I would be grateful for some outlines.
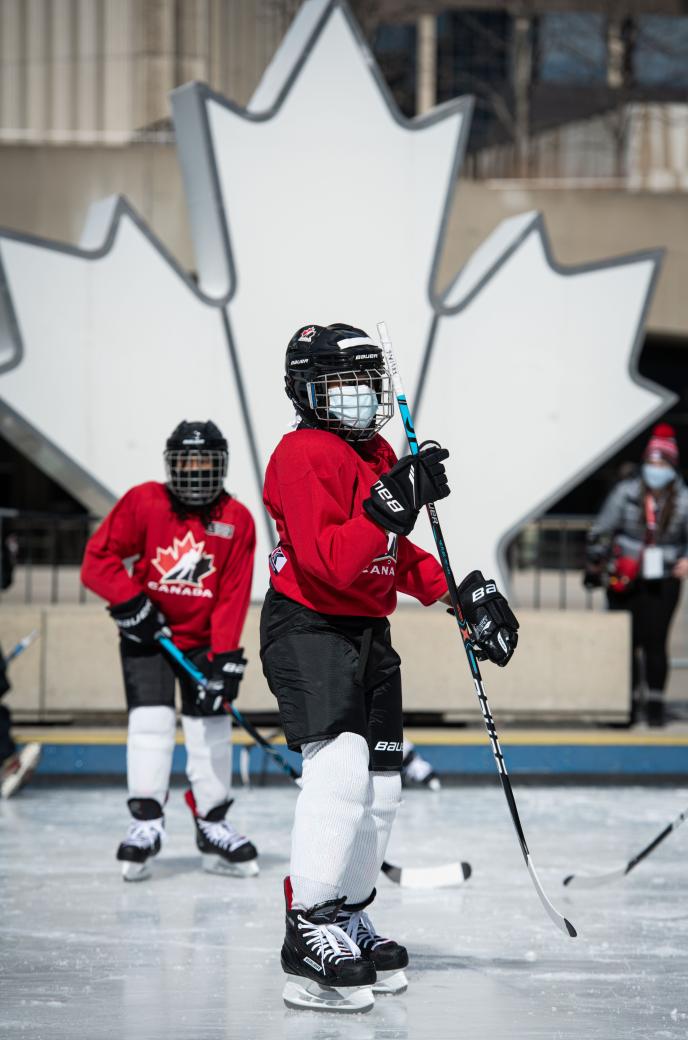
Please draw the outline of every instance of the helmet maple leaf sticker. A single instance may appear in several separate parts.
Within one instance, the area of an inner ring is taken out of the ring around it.
[[[215,571],[213,554],[204,553],[204,541],[196,542],[190,530],[182,540],[175,538],[172,546],[165,549],[158,548],[156,556],[151,562],[161,575],[161,584],[179,584],[201,588],[203,580]]]

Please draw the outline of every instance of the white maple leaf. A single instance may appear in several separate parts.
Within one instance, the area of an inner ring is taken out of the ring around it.
[[[0,237],[0,264],[4,274],[5,300],[2,351],[5,371],[0,380],[1,427],[13,441],[31,446],[42,463],[95,510],[101,512],[129,487],[141,481],[162,478],[164,440],[182,418],[214,418],[221,427],[232,428],[233,452],[241,459],[250,458],[230,356],[221,308],[209,304],[124,200],[115,198],[96,204],[90,211],[79,249],[4,231]]]
[[[539,515],[672,404],[675,396],[638,376],[637,367],[645,315],[660,259],[656,250],[581,267],[560,268],[554,263],[542,219],[535,212],[504,221],[469,262],[448,291],[427,362],[427,372],[419,401],[417,427],[458,450],[450,463],[454,492],[441,506],[443,526],[454,534],[457,574],[476,567],[507,580],[504,552],[509,542],[528,519]],[[423,532],[420,540],[430,549],[429,531]]]
[[[291,416],[281,379],[285,343],[298,324],[349,321],[370,330],[383,317],[392,330],[407,385],[426,377],[419,420],[424,433],[444,440],[462,462],[449,504],[451,523],[471,552],[460,566],[488,565],[506,531],[548,502],[666,404],[658,393],[635,384],[627,366],[637,344],[656,257],[621,262],[571,277],[556,271],[544,254],[536,263],[524,225],[505,224],[475,255],[446,299],[436,294],[435,279],[451,195],[468,128],[471,101],[459,99],[418,120],[406,121],[398,113],[345,5],[336,0],[307,0],[247,111],[196,85],[176,91],[174,108],[201,283],[200,292],[123,202],[103,204],[93,212],[81,250],[9,233],[0,234],[0,371],[0,419],[6,436],[31,450],[48,470],[99,512],[132,483],[161,476],[162,441],[179,419],[212,417],[227,432],[232,448],[230,482],[258,518],[261,469]],[[572,371],[594,350],[602,351],[601,370],[621,380],[609,421],[595,420],[583,434],[585,401],[602,397]],[[269,525],[259,525],[259,561],[272,543]],[[254,596],[266,586],[266,569],[258,563]],[[541,440],[528,434],[530,417],[545,430]],[[600,307],[601,326],[592,310],[583,321],[578,308]],[[524,383],[522,373],[531,370],[541,383]]]
[[[209,295],[230,294],[228,308],[233,334],[240,346],[250,400],[261,411],[257,431],[261,456],[267,458],[294,413],[284,393],[281,371],[287,341],[300,324],[342,321],[373,331],[381,317],[406,333],[400,359],[409,380],[415,380],[434,315],[432,290],[455,173],[462,156],[472,104],[469,98],[450,102],[422,118],[407,121],[400,114],[345,4],[313,0],[303,5],[248,109],[240,108],[201,85],[191,84],[172,93],[175,127],[190,208],[200,282]]]
[[[345,3],[335,0],[307,0],[246,110],[194,83],[173,93],[173,107],[202,285],[210,295],[228,295],[231,326],[245,358],[273,358],[272,364],[247,364],[246,380],[252,402],[260,402],[259,453],[266,458],[284,430],[289,410],[277,372],[288,336],[300,323],[347,321],[372,331],[382,317],[391,329],[407,390],[423,384],[421,431],[455,450],[450,470],[456,491],[443,507],[460,538],[460,567],[481,566],[505,580],[501,548],[520,525],[552,503],[670,404],[674,396],[638,378],[636,365],[644,317],[659,261],[657,252],[565,271],[552,262],[541,222],[529,213],[502,223],[441,297],[434,284],[454,182],[471,118],[468,99],[460,99],[416,121],[402,119]],[[419,524],[418,536],[430,548],[432,540]]]

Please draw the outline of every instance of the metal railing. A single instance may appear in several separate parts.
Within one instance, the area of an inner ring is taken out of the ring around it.
[[[0,545],[6,546],[0,566],[0,589],[4,584],[3,568],[8,566],[8,549],[13,572],[13,582],[2,594],[2,602],[32,604],[83,603],[94,600],[79,582],[79,571],[86,543],[100,518],[86,514],[66,514],[0,508]],[[526,524],[509,548],[508,557],[515,600],[520,606],[592,609],[593,596],[584,590],[581,581],[587,532],[593,517],[560,514],[543,517]]]
[[[0,508],[0,587],[3,601],[28,604],[60,603],[66,601],[84,603],[88,594],[79,581],[78,574],[86,543],[99,518],[85,514],[63,514]]]
[[[564,611],[567,607],[593,609],[593,597],[590,591],[583,588],[582,583],[587,535],[595,517],[588,515],[557,514],[542,517],[526,524],[509,548],[508,555],[512,582],[519,604],[539,609],[543,607],[556,607]]]

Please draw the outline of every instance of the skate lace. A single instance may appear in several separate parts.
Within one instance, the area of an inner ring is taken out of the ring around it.
[[[217,847],[228,850],[231,852],[248,843],[248,838],[242,835],[225,819],[216,822],[208,821],[198,818],[197,822],[205,837]]]
[[[348,936],[361,947],[373,949],[389,940],[378,935],[370,918],[364,910],[351,912],[345,930]]]
[[[298,914],[298,920],[305,942],[319,957],[324,968],[326,961],[331,961],[336,964],[343,959],[354,959],[360,956],[360,951],[355,941],[336,924],[317,925]]]
[[[148,848],[153,846],[158,836],[162,842],[164,836],[164,832],[161,820],[132,820],[124,843],[141,848]]]

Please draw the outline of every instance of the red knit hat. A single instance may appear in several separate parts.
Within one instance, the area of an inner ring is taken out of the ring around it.
[[[653,430],[650,439],[643,455],[643,461],[664,461],[668,463],[674,468],[678,468],[679,456],[674,427],[665,423],[660,423]]]

